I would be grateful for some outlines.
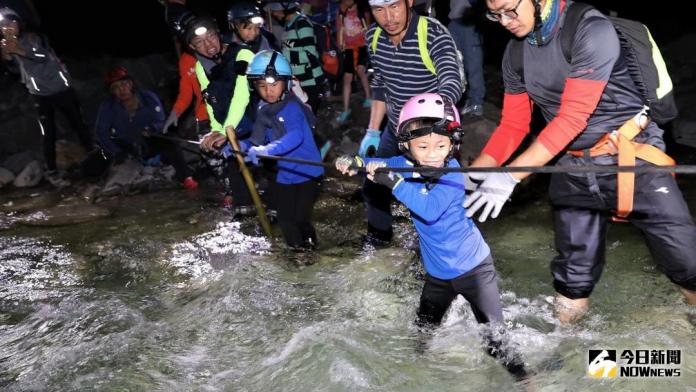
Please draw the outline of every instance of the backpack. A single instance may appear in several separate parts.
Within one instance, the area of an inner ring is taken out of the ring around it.
[[[307,19],[312,25],[317,44],[317,50],[319,54],[322,68],[324,72],[334,76],[338,74],[340,62],[339,59],[338,47],[334,38],[331,30],[328,25],[315,22],[307,18]]]
[[[660,125],[677,118],[678,112],[672,89],[672,83],[662,56],[647,27],[640,22],[616,17],[608,16],[616,31],[620,42],[621,52],[627,62],[629,73],[639,91],[645,105],[650,108],[650,118]],[[595,8],[588,4],[575,2],[569,5],[567,10],[564,24],[560,30],[561,48],[566,60],[570,65],[572,58],[571,48],[574,36],[580,21],[584,16],[586,12]],[[519,75],[523,77],[523,40],[511,43],[510,54],[513,68]]]

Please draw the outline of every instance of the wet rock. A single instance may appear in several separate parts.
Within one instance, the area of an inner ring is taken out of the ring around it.
[[[40,182],[43,177],[43,171],[41,163],[37,161],[32,161],[18,173],[14,181],[14,186],[19,188],[26,187],[32,187],[36,185]]]
[[[18,218],[19,223],[30,226],[58,226],[69,225],[87,222],[106,217],[112,214],[110,209],[94,205],[76,204],[74,205],[62,205],[38,211],[23,217]]]
[[[127,193],[129,189],[134,182],[140,175],[142,167],[139,163],[132,160],[127,160],[118,165],[113,165],[111,169],[110,175],[99,196],[109,196]]]
[[[44,209],[56,205],[60,200],[60,194],[53,192],[46,192],[46,193],[23,195],[5,200],[0,205],[0,212],[9,213],[20,213],[42,209]]]
[[[61,139],[56,142],[56,161],[57,167],[64,170],[73,165],[80,163],[84,159],[85,155],[84,148],[80,144],[66,140]]]
[[[41,156],[35,152],[29,151],[24,152],[18,153],[11,156],[4,160],[1,166],[9,170],[15,174],[15,175],[19,175],[32,161],[41,161]],[[3,144],[5,141],[3,139]]]
[[[13,182],[15,178],[15,174],[9,170],[8,170],[4,168],[0,167],[0,188],[4,187],[5,185],[13,183]]]

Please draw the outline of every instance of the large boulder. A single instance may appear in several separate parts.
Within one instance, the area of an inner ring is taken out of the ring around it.
[[[35,186],[39,184],[43,177],[43,171],[41,163],[37,161],[32,161],[17,175],[14,181],[14,187],[31,187]]]
[[[0,167],[0,188],[4,187],[5,185],[13,183],[15,177],[14,173],[4,168]]]

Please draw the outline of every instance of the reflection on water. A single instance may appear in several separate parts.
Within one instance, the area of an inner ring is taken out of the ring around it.
[[[421,341],[413,322],[422,284],[419,263],[414,253],[415,233],[405,217],[397,221],[397,246],[379,250],[358,250],[355,240],[364,226],[361,206],[326,195],[317,206],[320,251],[311,256],[297,256],[259,236],[255,221],[235,222],[204,199],[183,199],[175,192],[130,198],[109,218],[72,227],[4,230],[0,246],[0,387],[8,391],[47,390],[253,391],[356,390],[404,391],[519,390],[505,370],[483,352],[477,324],[465,300],[457,299],[440,328],[425,342]],[[512,339],[537,375],[533,383],[543,391],[586,390],[688,390],[696,385],[693,310],[686,307],[669,281],[651,268],[650,258],[637,232],[626,226],[612,226],[606,271],[592,298],[594,305],[588,317],[572,327],[560,328],[554,319],[548,263],[554,254],[548,208],[542,201],[481,226],[494,252],[501,284],[504,313]],[[682,349],[682,377],[672,380],[590,380],[585,377],[588,349]]]

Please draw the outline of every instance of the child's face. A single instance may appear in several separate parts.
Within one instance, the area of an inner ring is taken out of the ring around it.
[[[444,162],[452,147],[451,141],[448,137],[435,133],[430,133],[430,134],[415,138],[411,140],[407,143],[408,148],[415,160],[422,166],[436,167],[440,167],[444,166]]]
[[[281,99],[285,89],[286,82],[282,80],[278,80],[273,83],[269,83],[262,79],[255,82],[255,86],[256,90],[263,100],[269,103],[273,103],[277,102]]]
[[[236,25],[237,30],[242,41],[247,42],[251,42],[255,40],[260,34],[260,25],[253,23],[246,23],[245,25],[240,23]]]

